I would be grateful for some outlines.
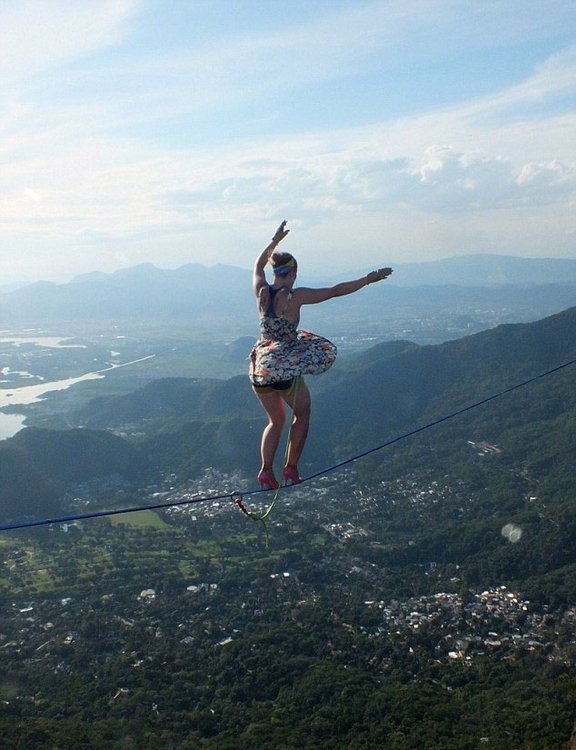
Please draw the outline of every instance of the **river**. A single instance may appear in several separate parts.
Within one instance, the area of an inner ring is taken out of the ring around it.
[[[16,413],[5,414],[1,411],[2,407],[21,405],[28,405],[40,401],[47,393],[66,389],[80,382],[97,379],[104,378],[106,373],[119,368],[129,366],[156,357],[152,354],[132,361],[116,364],[112,364],[108,367],[101,370],[84,374],[80,376],[28,386],[13,388],[0,389],[0,441],[12,436],[24,426],[25,415]]]

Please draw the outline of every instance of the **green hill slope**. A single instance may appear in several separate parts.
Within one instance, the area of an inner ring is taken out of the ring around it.
[[[532,324],[507,325],[441,345],[419,346],[405,341],[380,344],[353,360],[340,359],[328,375],[308,379],[314,395],[312,429],[302,464],[308,471],[381,443],[398,434],[462,408],[576,357],[576,307]],[[246,469],[256,460],[258,431],[262,428],[263,414],[244,376],[222,381],[175,379],[156,381],[128,395],[95,399],[72,417],[75,423],[95,429],[113,429],[146,433],[149,439],[148,450],[167,468],[173,458],[179,465],[185,455],[189,466],[219,466]],[[498,405],[499,414],[510,414],[517,430],[521,424],[553,419],[569,406],[571,372],[548,381],[531,385],[525,399],[521,393],[504,398]],[[475,424],[477,419],[491,419],[483,410],[466,415],[466,424]],[[506,424],[499,415],[491,438],[497,441]],[[232,424],[228,436],[225,424]]]
[[[117,476],[128,480],[143,479],[149,470],[148,460],[138,449],[110,433],[76,429],[65,431],[58,431],[30,428],[21,431],[11,439],[0,442],[0,513],[3,521],[31,516],[42,517],[61,510],[60,498],[70,487],[90,479]]]

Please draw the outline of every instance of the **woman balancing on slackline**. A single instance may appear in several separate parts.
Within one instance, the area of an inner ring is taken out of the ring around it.
[[[262,488],[275,489],[279,486],[273,471],[273,462],[285,420],[285,402],[292,408],[293,416],[283,475],[284,484],[300,482],[297,465],[307,437],[310,415],[310,394],[302,376],[308,374],[319,374],[326,371],[334,362],[337,351],[335,345],[326,339],[309,332],[297,330],[301,306],[319,303],[355,292],[370,284],[387,278],[392,272],[391,268],[378,269],[359,279],[340,283],[328,288],[294,288],[297,274],[297,262],[290,253],[277,252],[276,247],[289,233],[284,220],[277,230],[271,242],[258,257],[254,265],[253,288],[257,299],[261,333],[250,354],[250,377],[253,388],[267,414],[269,421],[263,432],[261,443],[261,469],[257,477]],[[268,262],[272,265],[273,283],[267,284],[265,269]]]

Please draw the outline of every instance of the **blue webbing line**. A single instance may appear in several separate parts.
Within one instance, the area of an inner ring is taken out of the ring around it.
[[[426,424],[394,437],[384,443],[352,456],[306,477],[302,479],[301,484],[332,472],[382,449],[454,418],[471,410],[494,400],[568,367],[576,363],[576,358],[475,402]],[[23,521],[0,525],[0,532],[56,524],[60,524],[150,510],[156,510],[195,504],[203,502],[242,497],[259,493],[273,491],[268,489],[258,489],[241,492],[229,493],[144,506],[140,505],[122,509],[97,511],[83,514],[79,514],[28,521]]]

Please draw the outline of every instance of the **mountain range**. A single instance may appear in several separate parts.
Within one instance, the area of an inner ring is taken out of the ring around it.
[[[488,286],[519,285],[526,286],[565,283],[576,283],[576,260],[557,258],[530,258],[492,254],[471,254],[426,262],[404,263],[398,267],[399,274],[395,281],[399,286],[453,285],[462,286]]]
[[[204,266],[193,262],[175,269],[160,269],[148,263],[107,274],[100,272],[81,275],[64,284],[41,282],[0,294],[0,313],[5,325],[40,325],[66,323],[72,321],[193,321],[198,327],[235,326],[239,329],[254,321],[254,303],[249,293],[251,276],[249,270],[227,265]],[[564,309],[576,302],[576,259],[534,259],[494,255],[470,255],[423,263],[397,264],[390,280],[354,297],[348,308],[351,314],[368,317],[380,302],[390,311],[408,306],[415,311],[447,308],[473,309],[477,305],[505,306],[530,308],[533,319]],[[339,278],[308,278],[302,268],[298,282],[305,286],[325,286],[343,280]],[[363,269],[349,276],[362,276],[368,269]]]

